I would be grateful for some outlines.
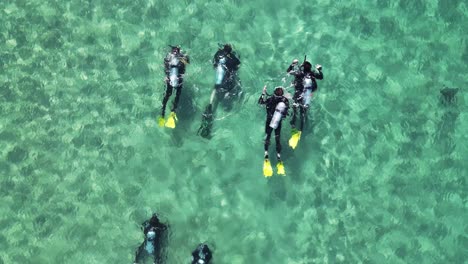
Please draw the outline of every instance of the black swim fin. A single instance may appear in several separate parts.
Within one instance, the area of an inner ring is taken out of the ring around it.
[[[212,106],[213,105],[209,104],[202,115],[202,123],[197,133],[199,135],[205,138],[210,138],[211,134],[211,131],[213,123],[213,117]]]

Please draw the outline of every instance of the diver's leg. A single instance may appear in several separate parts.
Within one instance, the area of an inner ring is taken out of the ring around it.
[[[273,130],[269,125],[271,121],[271,118],[268,118],[265,125],[265,137],[264,142],[265,158],[269,157],[268,156],[268,150],[270,142],[271,134]]]
[[[303,131],[305,120],[306,115],[306,111],[307,109],[303,106],[301,106],[300,109],[300,131]]]
[[[213,114],[216,110],[218,105],[219,99],[219,92],[215,87],[212,92],[210,98],[210,103],[212,112]]]
[[[298,99],[300,97],[300,93],[297,89],[294,94],[293,99],[292,115],[290,123],[292,128],[295,129],[296,118],[297,114],[297,106],[299,102]]]
[[[182,89],[182,86],[180,86],[176,89],[176,93],[175,97],[171,111],[171,112],[175,112],[177,108],[181,93]]]
[[[296,119],[297,111],[297,107],[294,105],[293,104],[292,111],[292,112],[290,124],[293,130],[295,127]]]
[[[171,112],[175,112],[175,111],[177,108],[181,93],[183,86],[183,78],[181,77],[179,77],[179,85],[176,89],[176,94],[171,111]]]
[[[162,103],[162,112],[161,116],[164,117],[165,115],[165,111],[168,100],[172,94],[172,92],[173,88],[168,84],[167,83],[165,94]]]

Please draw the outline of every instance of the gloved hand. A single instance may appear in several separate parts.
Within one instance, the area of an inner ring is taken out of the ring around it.
[[[318,64],[316,65],[316,69],[320,71],[321,69],[322,71],[322,65]]]

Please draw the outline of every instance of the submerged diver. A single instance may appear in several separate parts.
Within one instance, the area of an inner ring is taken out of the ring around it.
[[[145,221],[142,225],[142,229],[145,235],[145,239],[143,243],[139,246],[135,253],[135,259],[134,264],[139,263],[143,261],[146,256],[153,256],[153,264],[158,264],[162,263],[162,249],[163,245],[166,235],[167,227],[165,224],[161,223],[157,215],[153,214],[150,220]]]
[[[175,122],[177,119],[175,111],[176,111],[182,88],[183,84],[183,79],[185,72],[185,66],[190,63],[188,56],[182,53],[179,46],[170,46],[172,51],[168,53],[164,59],[166,89],[164,97],[162,103],[162,111],[158,121],[159,125],[162,126],[166,125],[166,127],[175,128]],[[165,116],[166,105],[168,101],[170,96],[171,96],[174,88],[176,90],[176,94],[171,111],[170,115],[168,119],[166,123],[164,118]]]
[[[210,102],[206,107],[202,117],[202,124],[198,131],[198,134],[205,138],[209,137],[212,126],[214,113],[216,110],[219,100],[229,100],[241,94],[237,73],[241,63],[236,53],[232,50],[232,46],[229,44],[224,44],[216,53],[213,58],[213,64],[216,74],[214,87],[210,97]]]
[[[212,258],[212,254],[210,249],[209,248],[206,244],[200,244],[192,253],[192,260],[191,264],[209,264]]]
[[[271,164],[269,160],[268,150],[270,142],[271,134],[274,129],[275,135],[277,158],[277,166],[278,174],[284,175],[285,174],[283,162],[281,160],[281,146],[280,137],[282,120],[288,113],[289,104],[288,100],[284,95],[284,89],[281,87],[276,87],[273,95],[269,96],[266,93],[266,86],[264,86],[262,93],[257,103],[266,105],[267,118],[265,124],[264,161],[263,171],[265,177],[272,176],[272,172]]]
[[[293,98],[293,108],[292,117],[290,122],[292,129],[292,136],[288,144],[294,149],[297,145],[304,127],[307,110],[309,107],[313,93],[318,89],[316,79],[323,80],[322,66],[318,64],[313,71],[312,64],[305,58],[303,63],[299,68],[297,59],[293,60],[292,64],[288,67],[287,72],[295,77],[294,83],[295,91]],[[296,125],[297,107],[300,111],[300,129],[296,130]]]

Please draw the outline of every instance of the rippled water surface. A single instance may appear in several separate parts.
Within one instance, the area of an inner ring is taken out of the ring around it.
[[[0,8],[0,263],[132,263],[134,250],[143,239],[138,225],[156,211],[169,223],[171,232],[167,252],[167,263],[188,263],[191,252],[199,242],[206,241],[214,250],[214,263],[290,263],[466,263],[468,243],[467,182],[468,138],[467,83],[468,61],[468,4],[463,1],[382,0],[364,1],[242,1],[74,0],[70,1],[2,0]],[[298,147],[294,151],[287,146],[290,130],[288,122],[283,123],[283,155],[287,176],[262,177],[264,110],[255,103],[263,86],[290,85],[284,71],[294,58],[302,59],[305,53],[313,64],[322,63],[325,78],[314,97],[306,128]],[[231,42],[241,56],[240,77],[245,96],[229,111],[220,106],[210,141],[195,135],[214,82],[214,72],[210,62],[218,43]],[[187,69],[176,129],[159,128],[156,121],[164,90],[162,61],[169,44],[180,44],[192,59]],[[444,86],[454,97],[441,95]]]

